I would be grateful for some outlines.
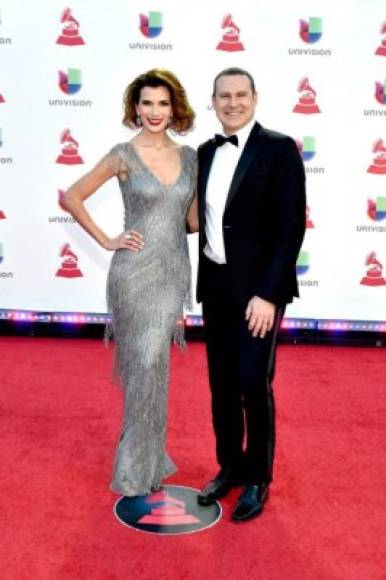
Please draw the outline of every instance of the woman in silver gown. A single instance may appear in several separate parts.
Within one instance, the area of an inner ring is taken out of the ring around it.
[[[190,268],[186,232],[187,219],[193,232],[197,228],[197,208],[194,194],[196,183],[196,153],[189,146],[180,146],[169,137],[168,128],[177,133],[184,133],[192,128],[194,116],[183,88],[176,77],[167,70],[154,69],[138,77],[127,87],[124,97],[125,112],[123,122],[126,126],[140,128],[139,133],[129,142],[116,145],[91,171],[70,187],[65,196],[65,203],[68,210],[86,231],[105,249],[114,251],[108,276],[107,293],[115,341],[117,370],[124,389],[124,408],[121,434],[117,448],[111,490],[126,496],[145,495],[161,487],[163,478],[173,473],[176,469],[165,451],[168,379],[170,348],[172,337],[180,344],[183,340],[181,321],[184,305],[188,305],[190,292]],[[83,203],[101,184],[117,175],[123,199],[125,230],[112,240],[96,225]]]

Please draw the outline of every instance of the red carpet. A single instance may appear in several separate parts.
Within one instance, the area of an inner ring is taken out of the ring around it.
[[[216,527],[193,535],[158,537],[135,532],[121,525],[111,513],[116,497],[108,489],[113,452],[119,428],[121,393],[109,383],[111,355],[98,340],[15,338],[0,338],[1,374],[1,514],[0,563],[2,580],[164,580],[380,580],[386,578],[385,538],[386,534],[386,409],[385,350],[379,349],[296,346],[279,347],[276,393],[278,413],[278,443],[275,480],[269,502],[261,518],[242,525],[231,524],[229,516],[237,491],[224,501],[224,518]],[[192,343],[185,352],[173,351],[170,402],[169,451],[181,471],[168,481],[200,488],[215,471],[215,466],[203,345]]]

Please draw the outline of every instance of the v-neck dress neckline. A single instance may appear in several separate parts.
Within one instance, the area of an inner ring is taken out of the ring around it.
[[[177,185],[182,177],[184,169],[183,166],[183,146],[178,146],[180,158],[180,169],[179,173],[177,177],[174,181],[169,184],[165,183],[159,179],[152,169],[147,165],[133,144],[129,142],[128,144],[133,151],[136,157],[145,170],[146,170],[160,186],[167,189],[171,189]]]

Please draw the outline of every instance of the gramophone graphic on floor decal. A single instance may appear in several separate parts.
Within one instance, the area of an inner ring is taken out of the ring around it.
[[[168,525],[166,526],[180,525],[195,524],[201,521],[191,514],[186,513],[185,502],[172,497],[166,490],[162,490],[152,494],[146,498],[146,503],[152,506],[150,514],[146,514],[139,519],[138,523],[142,524],[159,525]]]

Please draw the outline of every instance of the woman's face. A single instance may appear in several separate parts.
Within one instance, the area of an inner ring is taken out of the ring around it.
[[[146,87],[146,86],[141,89],[139,102],[136,106],[136,113],[140,118],[144,129],[152,133],[158,133],[166,130],[173,114],[170,94],[167,88],[163,86],[155,87]]]

